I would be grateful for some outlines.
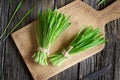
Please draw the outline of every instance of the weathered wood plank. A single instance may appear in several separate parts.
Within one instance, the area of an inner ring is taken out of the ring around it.
[[[8,16],[7,18],[8,14],[9,5],[7,1],[0,1],[0,35],[6,25],[6,24],[8,20]],[[4,80],[5,76],[4,77],[5,65],[4,66],[5,59],[5,52],[6,48],[5,47],[6,43],[5,43],[0,40],[0,65],[1,63],[0,68],[0,80]],[[6,4],[6,5],[5,6],[5,4]]]
[[[117,21],[113,21],[107,24],[105,29],[106,33],[106,37],[108,40],[108,44],[107,42],[104,50],[89,58],[80,63],[80,67],[79,72],[80,72],[79,74],[79,78],[80,78],[96,71],[110,64],[113,64],[113,67],[104,75],[97,79],[95,80],[114,80],[114,74],[115,74],[116,76],[117,75],[115,79],[117,80],[120,79],[120,78],[117,77],[120,76],[119,73],[119,66],[118,68],[119,64],[119,57],[120,57],[118,53],[117,55],[117,59],[115,58],[116,54],[117,53],[120,51],[118,46],[120,41],[115,38],[115,35],[120,36],[120,35],[115,34],[119,31],[118,26],[115,25],[115,22]],[[98,9],[102,9],[107,6],[111,3],[115,1],[116,0],[107,0],[106,4],[107,2],[107,4],[102,5],[100,8],[98,7],[93,6],[95,5],[94,0],[83,0],[87,3],[93,7]],[[117,43],[117,47],[118,47],[116,51],[116,39],[118,44]],[[114,69],[117,71],[114,73]],[[115,28],[116,26],[117,30],[113,28]],[[116,24],[118,24],[117,22]],[[116,68],[115,66],[116,64]]]
[[[115,37],[114,42],[115,40],[115,47],[114,51],[115,57],[115,69],[114,76],[114,80],[119,80],[120,78],[120,19],[116,21],[115,22],[115,27],[113,31],[115,32],[113,33]]]
[[[0,55],[0,63],[2,63],[1,67],[0,65],[0,71],[1,69],[0,74],[1,74],[0,76],[0,80],[27,80],[33,80],[33,79],[30,73],[21,56],[12,39],[9,37],[6,41],[5,49],[4,50],[4,45],[2,46],[0,46],[0,50],[2,53]],[[10,27],[10,29],[14,26],[23,15],[26,11],[27,10],[34,5],[36,5],[36,8],[34,10],[25,20],[18,28],[18,29],[33,21],[35,18],[36,20],[36,16],[38,12],[38,8],[40,8],[40,10],[44,9],[49,7],[50,8],[54,6],[54,0],[48,1],[47,0],[41,1],[37,0],[33,1],[33,0],[32,1],[26,0],[27,1],[23,1],[23,4],[21,8],[16,15]],[[2,14],[0,11],[0,14],[4,17],[0,19],[4,19],[1,25],[2,25],[2,27],[5,27],[6,21],[9,20],[10,16],[14,10],[14,8],[15,8],[17,4],[20,0],[13,1],[12,5],[10,6],[6,6],[6,2],[8,5],[8,1],[5,0],[5,4],[3,0],[2,2],[2,7],[1,7],[3,11]],[[10,30],[6,31],[9,32],[9,31]],[[3,28],[0,28],[0,30],[1,29]],[[46,8],[45,6],[46,4]]]
[[[4,68],[5,68],[4,72],[5,80],[31,80],[32,78],[23,60],[22,59],[22,58],[19,54],[19,52],[17,48],[16,48],[14,43],[12,39],[10,37],[6,40],[6,44],[5,57],[4,66],[5,64]],[[13,20],[11,25],[10,26],[9,30],[7,31],[8,33],[11,28],[12,30],[12,28],[18,21],[23,15],[30,6],[30,5],[26,3],[29,3],[24,1],[22,6],[18,12]],[[10,5],[8,9],[9,13],[7,14],[9,14],[8,19],[9,21],[9,19],[18,3],[20,0],[15,0],[17,1],[13,1],[11,7]],[[29,23],[28,19],[29,20],[31,19],[30,15],[24,22],[24,23],[21,24],[18,28],[22,27],[22,26],[27,24],[28,23]],[[25,9],[25,5],[27,6]]]

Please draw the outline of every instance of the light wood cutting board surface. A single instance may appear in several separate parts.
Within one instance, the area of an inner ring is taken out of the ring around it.
[[[93,9],[81,1],[77,0],[59,9],[60,14],[61,13],[63,13],[67,16],[71,16],[71,26],[70,26],[61,34],[60,35],[52,46],[50,50],[51,54],[58,51],[62,49],[71,41],[82,26],[87,25],[91,25],[95,27],[95,28],[99,27],[101,31],[102,34],[104,34],[104,26],[107,22],[111,21],[120,17],[120,0],[119,0],[115,2],[111,5],[105,9],[101,11],[97,11]],[[32,75],[35,80],[45,80],[68,68],[77,63],[91,56],[100,51],[104,48],[104,44],[99,46],[97,46],[93,48],[81,53],[70,58],[63,63],[60,67],[56,67],[51,65],[47,66],[43,66],[36,64],[33,60],[32,56],[35,51],[36,51],[37,47],[35,35],[34,31],[33,31],[37,25],[36,26],[37,22],[38,21],[34,21],[21,29],[17,31],[12,34],[13,39],[15,42],[26,64]]]

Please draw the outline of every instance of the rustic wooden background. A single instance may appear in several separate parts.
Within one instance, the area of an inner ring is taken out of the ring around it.
[[[66,70],[51,78],[50,80],[79,80],[79,78],[80,78],[96,71],[106,66],[106,65],[113,64],[112,68],[104,75],[95,80],[120,80],[120,19],[119,19],[106,24],[105,29],[106,33],[106,37],[109,41],[106,45],[104,50],[89,58],[81,62]],[[0,42],[0,80],[33,80],[32,76],[31,75],[19,52],[16,46],[11,37],[9,37],[5,42],[1,41]],[[25,20],[16,30],[35,20],[36,18],[37,11],[49,8],[53,9],[56,7],[61,7],[69,3],[74,0],[24,0],[22,7],[17,14],[11,24],[9,30],[7,30],[7,34],[9,31],[22,16],[32,5],[36,5],[37,7]],[[3,30],[14,10],[19,1],[20,0],[13,0],[12,4],[10,4],[8,0],[0,0],[0,35]],[[106,1],[103,5],[99,6],[96,6],[96,2],[99,0],[83,0],[84,2],[92,7],[97,10],[101,10],[116,0],[106,0]]]

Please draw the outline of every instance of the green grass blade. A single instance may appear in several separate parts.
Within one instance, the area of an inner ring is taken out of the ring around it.
[[[8,23],[6,27],[2,33],[0,37],[1,39],[9,27],[13,19],[20,8],[22,4],[23,0],[21,0],[18,4],[13,14]]]
[[[24,15],[18,22],[7,35],[3,40],[4,42],[12,32],[20,25],[23,21],[31,12],[34,8],[35,6],[31,8],[24,14]]]
[[[106,0],[100,0],[100,3],[99,1],[98,6],[104,3]]]

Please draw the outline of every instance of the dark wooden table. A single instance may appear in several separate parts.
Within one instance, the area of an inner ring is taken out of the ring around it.
[[[104,50],[89,58],[77,64],[70,68],[51,78],[50,80],[77,80],[82,77],[94,72],[106,66],[106,65],[113,64],[112,68],[104,75],[100,77],[97,79],[95,80],[120,80],[120,19],[119,19],[106,24],[105,29],[106,33],[106,37],[109,41],[106,45],[104,49]],[[32,76],[31,75],[18,50],[16,46],[11,37],[9,37],[5,42],[1,41],[0,42],[0,80],[33,80]],[[21,9],[19,11],[12,22],[9,29],[7,30],[7,34],[9,31],[22,16],[32,5],[36,5],[37,7],[25,20],[16,30],[35,20],[36,19],[36,15],[39,9],[40,10],[50,8],[54,9],[56,7],[61,7],[69,3],[74,0],[24,0],[24,2]],[[13,0],[12,4],[10,4],[8,0],[0,0],[0,35],[3,30],[14,10],[19,1],[20,0]],[[106,3],[101,5],[100,7],[96,6],[96,2],[99,0],[83,0],[84,2],[94,8],[94,9],[99,10],[103,9],[110,4],[116,0],[106,0]]]

